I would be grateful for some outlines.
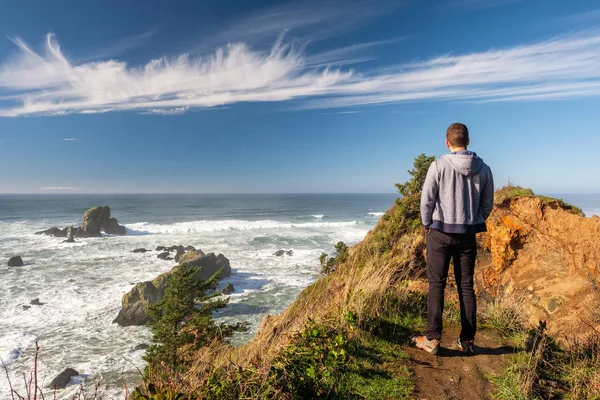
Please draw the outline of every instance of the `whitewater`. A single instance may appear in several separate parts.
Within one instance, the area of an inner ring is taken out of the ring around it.
[[[173,267],[174,262],[157,259],[156,246],[192,245],[206,252],[223,253],[231,262],[233,275],[221,282],[221,286],[231,282],[235,288],[228,307],[217,314],[219,318],[249,322],[251,330],[233,337],[233,344],[238,345],[251,339],[264,315],[279,313],[297,297],[301,290],[319,277],[319,254],[331,251],[339,240],[352,244],[359,242],[394,200],[395,195],[164,195],[74,196],[0,196],[0,247],[2,286],[0,293],[0,355],[15,386],[22,391],[23,373],[29,374],[32,370],[36,340],[40,347],[38,367],[40,386],[46,385],[65,368],[73,368],[80,373],[65,390],[59,392],[58,399],[66,399],[76,391],[78,382],[90,388],[100,379],[102,389],[113,399],[123,399],[122,381],[130,387],[141,381],[139,370],[144,368],[143,351],[134,350],[137,345],[150,342],[151,335],[147,327],[121,327],[112,323],[120,308],[122,296],[137,282],[150,280]],[[63,239],[33,234],[49,227],[79,226],[85,209],[108,203],[114,216],[127,228],[127,235],[80,239],[72,244],[61,243]],[[25,263],[23,267],[6,267],[6,261],[13,255],[20,255]],[[0,399],[9,397],[8,381],[0,377]],[[293,251],[293,256],[276,257],[272,254],[281,249]],[[143,254],[131,252],[140,247],[153,250]],[[42,305],[29,304],[36,298]]]

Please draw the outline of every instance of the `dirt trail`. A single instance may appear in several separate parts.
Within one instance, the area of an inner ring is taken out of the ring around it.
[[[453,345],[461,328],[454,326],[449,326],[445,331],[440,350],[436,357],[422,350],[411,347],[405,351],[410,355],[410,364],[416,388],[414,398],[420,400],[448,399],[475,400],[488,399],[492,386],[488,379],[489,375],[499,374],[506,368],[510,355],[518,351],[514,347],[499,344],[500,340],[493,331],[485,330],[478,332],[476,343],[477,353],[473,356],[466,356]]]

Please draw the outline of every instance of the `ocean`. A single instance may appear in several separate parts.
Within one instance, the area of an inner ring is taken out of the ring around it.
[[[315,194],[249,195],[6,195],[0,196],[0,272],[2,287],[0,294],[0,354],[16,387],[22,389],[23,372],[29,374],[32,370],[36,339],[40,347],[38,368],[41,386],[46,385],[59,373],[69,366],[81,373],[75,380],[92,387],[98,379],[111,398],[123,399],[122,380],[131,387],[141,380],[138,369],[143,369],[143,351],[134,351],[135,346],[149,342],[151,335],[147,327],[121,327],[112,323],[120,308],[122,296],[137,282],[150,280],[173,267],[174,262],[157,259],[156,246],[192,245],[206,252],[223,253],[231,262],[233,274],[220,284],[232,283],[236,290],[230,297],[230,305],[219,313],[218,318],[250,323],[250,331],[233,337],[233,344],[238,345],[251,339],[264,315],[279,313],[319,276],[319,255],[323,252],[331,253],[335,244],[340,240],[350,244],[358,243],[393,203],[395,194],[375,194],[319,195]],[[111,207],[112,215],[127,227],[127,235],[82,239],[72,244],[61,244],[63,239],[36,235],[35,232],[52,227],[79,226],[84,212],[91,207],[106,204]],[[600,195],[553,194],[584,209],[587,216],[600,215]],[[21,255],[26,266],[18,268],[6,267],[7,259],[15,255]],[[0,378],[0,399],[9,398],[8,383],[2,374]],[[78,387],[72,386],[59,393],[59,398],[67,399]],[[292,249],[293,256],[275,257],[273,252]],[[131,252],[140,247],[153,250],[143,254]],[[37,298],[43,305],[30,305]]]
[[[2,287],[0,294],[0,357],[7,367],[13,383],[18,389],[23,387],[23,372],[29,374],[32,370],[36,339],[40,347],[38,367],[41,386],[47,385],[58,373],[69,367],[81,373],[75,380],[92,386],[100,377],[111,398],[123,400],[122,379],[131,386],[140,381],[139,369],[143,369],[143,351],[133,351],[136,345],[149,342],[151,335],[147,327],[121,327],[112,323],[121,307],[121,298],[137,282],[150,280],[173,267],[174,262],[157,259],[156,246],[192,245],[206,252],[223,253],[231,262],[233,274],[220,284],[232,283],[236,291],[230,297],[230,305],[219,313],[218,318],[250,323],[250,330],[233,338],[234,346],[251,340],[264,314],[278,314],[296,298],[300,291],[319,277],[319,254],[331,251],[338,241],[354,244],[361,240],[395,199],[394,194],[370,194],[326,195],[298,194],[270,195],[0,195],[0,272]],[[63,239],[33,234],[50,227],[79,226],[84,212],[91,207],[105,204],[111,206],[111,215],[128,228],[126,235],[79,239],[73,244],[61,243]],[[25,263],[25,267],[7,267],[8,258],[19,254]],[[9,396],[8,381],[0,376],[0,400]],[[59,398],[67,398],[78,388],[74,385],[59,393]],[[273,252],[293,249],[293,256],[275,257]],[[140,247],[153,250],[143,254],[131,252]],[[42,305],[30,305],[37,298]]]

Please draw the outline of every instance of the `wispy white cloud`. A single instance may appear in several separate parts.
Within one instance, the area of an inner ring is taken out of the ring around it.
[[[315,41],[342,34],[376,18],[390,13],[409,4],[409,0],[304,0],[277,4],[273,6],[258,8],[254,13],[233,21],[228,25],[223,27],[219,33],[210,37],[203,37],[200,41],[200,48],[209,49],[229,43],[242,41],[252,44],[271,41],[285,31],[296,39]]]
[[[168,115],[179,115],[184,113],[188,111],[189,110],[189,106],[184,106],[186,107],[167,108],[163,109],[151,109],[143,113],[144,114]]]
[[[36,52],[20,39],[13,39],[19,51],[15,57],[0,65],[0,116],[85,114],[128,110],[165,115],[176,115],[195,108],[212,108],[242,102],[278,102],[297,100],[292,108],[350,108],[362,105],[434,100],[509,101],[575,98],[600,95],[600,30],[572,34],[537,43],[465,54],[447,54],[420,61],[389,66],[385,69],[364,70],[360,73],[342,66],[347,61],[361,56],[361,51],[384,42],[366,43],[311,55],[305,47],[279,38],[268,52],[256,50],[243,43],[234,43],[218,49],[212,55],[195,57],[188,54],[152,60],[140,67],[130,67],[123,61],[113,60],[75,64],[64,55],[54,35],[49,34],[43,52]]]
[[[339,115],[356,114],[363,113],[363,111],[355,110],[351,111],[345,111],[333,112],[323,113],[323,115]]]
[[[40,190],[51,191],[63,191],[74,190],[74,187],[60,186],[52,186],[48,187],[41,187]]]
[[[600,8],[596,9],[593,9],[578,13],[566,15],[558,18],[552,19],[551,22],[556,23],[556,22],[577,25],[595,23],[600,23]]]
[[[74,141],[78,139],[75,138],[64,138],[63,141]]]
[[[118,56],[130,50],[148,43],[160,30],[159,28],[153,28],[140,33],[119,39],[106,46],[92,49],[89,54],[81,56],[78,60],[82,62],[107,58]]]
[[[524,1],[525,0],[450,0],[443,4],[447,7],[460,8],[470,9],[473,10],[486,9],[500,7],[510,5]]]

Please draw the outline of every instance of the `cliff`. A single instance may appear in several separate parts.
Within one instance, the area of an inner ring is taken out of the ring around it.
[[[414,395],[429,398],[487,399],[495,389],[530,399],[585,389],[588,397],[600,393],[592,383],[600,377],[593,365],[599,358],[600,335],[594,328],[600,322],[599,257],[600,217],[585,218],[580,210],[559,200],[535,195],[532,191],[510,186],[498,192],[494,209],[487,223],[488,232],[478,235],[479,253],[476,269],[476,286],[483,329],[478,333],[477,344],[484,349],[466,365],[462,353],[453,350],[451,341],[458,336],[456,291],[451,278],[447,290],[447,311],[441,356],[434,361],[429,354],[408,347],[409,336],[424,329],[427,292],[425,248],[425,236],[419,220],[419,196],[429,159],[423,156],[416,159],[411,182],[398,186],[402,195],[361,242],[349,249],[347,257],[300,294],[297,300],[279,315],[265,317],[255,338],[247,344],[234,348],[222,342],[189,355],[191,366],[188,373],[171,380],[152,378],[147,382],[163,391],[173,388],[191,396],[215,398],[409,398]],[[576,344],[563,353],[554,346],[552,337]]]
[[[580,210],[559,200],[535,195],[529,190],[524,197],[510,188],[497,192],[498,200],[487,222],[488,232],[479,235],[478,242],[480,247],[476,275],[476,281],[480,310],[485,310],[486,304],[495,301],[498,296],[509,294],[516,299],[531,327],[537,326],[540,320],[547,322],[549,333],[556,336],[582,337],[591,333],[594,327],[600,330],[600,240],[600,217],[585,218]],[[302,329],[308,321],[341,320],[349,310],[361,314],[371,308],[388,293],[416,290],[426,293],[427,287],[425,275],[425,237],[420,229],[406,229],[407,219],[401,214],[403,205],[394,205],[360,243],[351,248],[348,260],[330,275],[321,278],[302,292],[298,299],[280,315],[265,317],[254,341],[236,351],[242,360],[251,360],[255,357],[276,354],[294,333]],[[446,295],[451,299],[456,297],[451,278]]]

